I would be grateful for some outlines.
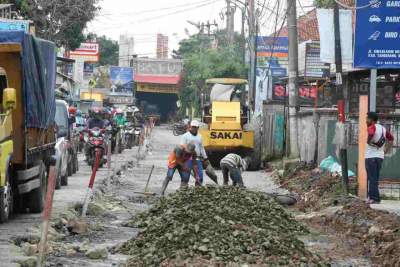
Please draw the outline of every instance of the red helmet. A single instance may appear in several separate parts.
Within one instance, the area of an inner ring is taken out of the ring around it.
[[[76,114],[77,108],[73,106],[70,106],[68,109],[69,114]]]

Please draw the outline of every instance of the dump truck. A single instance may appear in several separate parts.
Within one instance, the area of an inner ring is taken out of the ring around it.
[[[20,210],[37,213],[43,210],[47,184],[47,178],[50,162],[53,155],[56,138],[54,123],[55,109],[55,90],[56,56],[54,43],[39,39],[20,31],[3,31],[0,35],[0,88],[2,103],[0,110],[1,115],[0,134],[0,223],[8,220],[13,211]]]
[[[219,160],[228,153],[236,153],[244,157],[247,156],[251,157],[250,169],[258,169],[260,165],[261,152],[260,151],[260,134],[259,127],[253,127],[250,121],[250,112],[246,103],[246,90],[247,80],[232,78],[216,78],[205,80],[209,91],[203,94],[202,105],[202,121],[206,127],[201,127],[200,132],[203,139],[203,144],[213,166],[219,166]]]

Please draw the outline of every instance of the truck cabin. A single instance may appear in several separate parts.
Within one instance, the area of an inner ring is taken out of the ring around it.
[[[248,109],[246,96],[247,96],[246,88],[247,84],[247,81],[242,79],[210,79],[205,82],[208,85],[207,92],[203,97],[202,102],[202,114],[203,122],[209,124],[209,125],[219,120],[223,120],[229,123],[228,121],[235,121],[239,123],[241,127],[248,122]],[[221,113],[217,116],[216,112]],[[214,116],[213,117],[213,111],[214,109]]]

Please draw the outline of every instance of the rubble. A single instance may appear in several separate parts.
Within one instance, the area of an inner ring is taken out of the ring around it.
[[[91,259],[95,259],[93,260],[100,259],[107,259],[108,257],[108,252],[106,248],[102,247],[94,247],[96,248],[90,249],[85,253],[85,256]]]
[[[317,211],[330,206],[334,206],[340,204],[344,204],[348,202],[348,199],[344,199],[342,195],[342,183],[341,178],[322,171],[321,169],[302,168],[288,176],[278,176],[276,178],[282,187],[298,195],[297,207],[301,212],[312,211]],[[350,180],[350,193],[355,193],[357,190],[357,180],[351,177]]]
[[[257,266],[266,266],[273,262],[279,265],[310,265],[324,264],[321,260],[307,250],[297,236],[307,232],[306,228],[294,220],[278,203],[261,193],[230,187],[207,187],[193,188],[178,192],[160,200],[149,210],[136,216],[132,223],[141,229],[138,237],[127,242],[120,248],[120,252],[131,255],[128,266],[227,266],[242,264],[257,264]]]
[[[353,201],[334,213],[321,216],[316,216],[310,219],[309,223],[318,228],[328,231],[335,231],[338,235],[342,235],[347,240],[354,240],[354,250],[360,248],[362,254],[370,257],[374,266],[400,266],[400,217],[394,214],[384,211],[374,210],[368,205],[361,201]]]

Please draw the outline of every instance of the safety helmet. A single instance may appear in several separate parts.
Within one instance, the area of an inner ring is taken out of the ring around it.
[[[123,113],[122,109],[119,108],[115,110],[117,111],[115,112],[117,115],[122,114],[123,114]]]
[[[91,110],[92,114],[100,114],[100,112],[101,112],[99,107],[92,107]]]
[[[76,116],[82,116],[82,112],[79,110],[76,111]]]
[[[69,114],[76,114],[77,108],[73,106],[70,106],[68,109]]]

